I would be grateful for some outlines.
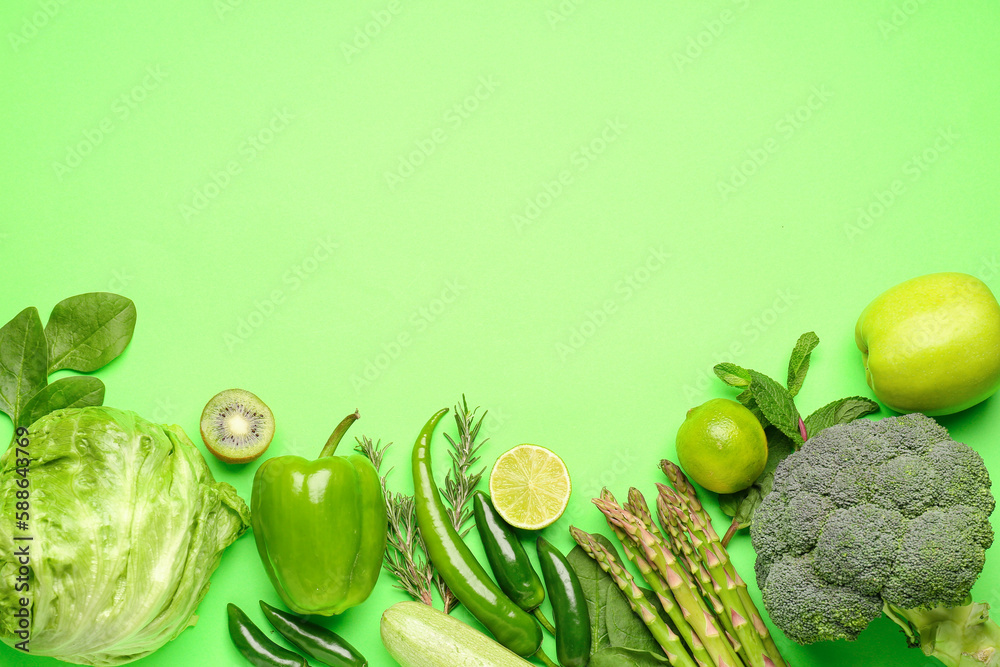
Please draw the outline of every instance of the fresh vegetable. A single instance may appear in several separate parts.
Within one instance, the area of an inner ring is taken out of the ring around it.
[[[385,452],[392,443],[382,446],[380,441],[374,444],[369,438],[361,436],[355,449],[371,461],[380,475],[388,514],[388,543],[383,567],[397,579],[396,587],[406,592],[414,599],[428,605],[433,605],[433,590],[438,590],[445,612],[449,613],[460,604],[426,557],[426,550],[416,522],[414,496],[400,492],[390,492],[386,475],[381,474],[381,464]],[[455,407],[455,419],[458,430],[458,440],[444,434],[450,445],[451,468],[446,476],[445,485],[440,491],[448,506],[449,517],[456,531],[464,538],[470,528],[464,527],[473,512],[468,506],[471,494],[480,480],[484,469],[474,471],[473,467],[479,459],[478,453],[487,439],[477,441],[486,411],[477,417],[478,407],[470,411],[464,394]]]
[[[631,604],[612,578],[578,545],[568,553],[567,561],[579,580],[587,607],[590,631],[590,665],[659,665],[667,663],[666,655],[643,621],[633,611]],[[589,536],[606,549],[617,561],[618,557],[614,545],[603,535],[596,534]],[[658,600],[652,591],[642,588],[640,590],[647,600],[662,613]]]
[[[124,664],[150,654],[194,623],[194,615],[225,549],[249,527],[249,511],[232,486],[215,481],[200,452],[179,427],[153,424],[131,412],[94,406],[56,411],[37,420],[0,458],[0,516],[14,518],[27,489],[31,502],[22,525],[0,520],[0,638],[12,645],[24,640],[14,614],[26,593],[31,602],[30,653],[70,662],[106,665]],[[17,580],[19,569],[30,569],[27,591]]]
[[[431,464],[431,437],[435,427],[448,410],[443,408],[430,418],[417,437],[412,453],[412,465],[417,523],[424,541],[427,555],[451,591],[499,642],[519,655],[528,656],[537,652],[542,640],[541,631],[532,618],[509,599],[491,579],[462,540],[451,521],[434,479]]]
[[[383,613],[380,625],[381,639],[388,653],[403,667],[530,667],[531,664],[490,638],[458,620],[425,604],[413,601],[405,601],[394,604]]]
[[[1000,629],[988,617],[988,604],[969,606],[969,592],[984,566],[985,552],[994,539],[989,517],[995,506],[987,470],[978,452],[951,440],[946,430],[929,417],[916,413],[875,422],[863,420],[827,428],[776,468],[772,493],[761,504],[750,533],[757,554],[756,571],[765,606],[774,622],[794,641],[805,643],[842,638],[853,639],[883,611],[903,628],[910,642],[949,665],[995,664]]]
[[[874,299],[862,312],[855,327],[855,340],[862,353],[867,382],[881,401],[896,411],[943,415],[963,410],[986,399],[1000,387],[1000,306],[987,285],[977,278],[963,273],[936,273],[911,279],[891,288]]]
[[[675,463],[665,461],[661,464],[675,488],[660,484],[657,507],[662,529],[654,520],[644,498],[635,488],[629,491],[629,502],[619,505],[607,490],[594,501],[623,545],[626,554],[639,571],[660,604],[660,610],[655,609],[611,551],[590,535],[571,527],[572,536],[627,595],[635,612],[647,625],[673,665],[716,665],[758,667],[785,666],[784,662],[746,590],[746,586],[733,567],[690,483]]]
[[[275,608],[261,600],[260,606],[268,622],[283,636],[303,653],[332,667],[366,667],[369,663],[350,643],[335,633],[321,626]]]
[[[99,369],[121,354],[131,339],[136,317],[134,304],[125,297],[109,293],[87,293],[68,298],[56,305],[43,329],[37,308],[26,308],[0,329],[0,409],[12,419],[15,425],[27,427],[39,418],[57,409],[102,405],[105,385],[98,378],[79,376],[64,377],[48,385],[48,375],[60,370],[91,372]]]
[[[705,488],[718,493],[733,493],[748,488],[763,471],[768,457],[767,441],[762,426],[752,412],[738,402],[726,399],[714,399],[689,410],[677,433],[676,448],[679,463],[689,476]]]
[[[228,626],[231,639],[238,650],[250,663],[258,667],[309,667],[308,663],[305,658],[271,641],[247,616],[239,607],[231,603],[227,605],[228,619]]]
[[[770,491],[775,467],[792,452],[799,448],[806,439],[835,424],[846,423],[865,415],[878,411],[878,404],[866,398],[856,396],[840,399],[829,403],[802,419],[793,400],[801,388],[810,364],[811,353],[819,343],[819,338],[811,331],[800,336],[792,352],[788,365],[786,386],[757,371],[746,369],[731,363],[720,363],[714,367],[715,375],[731,386],[742,390],[736,399],[754,413],[764,428],[768,447],[768,458],[763,471],[751,486],[741,491],[720,496],[720,509],[734,520],[720,542],[725,547],[738,530],[750,526],[755,512],[761,501]]]
[[[275,428],[274,418],[270,408],[253,393],[240,389],[229,389],[218,393],[205,405],[200,422],[200,432],[207,449],[217,458],[227,463],[243,464],[259,458],[267,449],[273,437]]]
[[[525,530],[541,530],[558,520],[565,510],[571,493],[571,481],[564,462],[555,454],[546,448],[530,444],[521,444],[502,454],[495,462],[489,480],[490,494],[497,512],[511,525]]]
[[[587,605],[580,580],[564,555],[542,537],[538,537],[536,546],[540,565],[553,611],[558,662],[564,667],[583,667],[588,663],[591,652],[591,630]]]
[[[370,594],[376,584],[386,544],[386,511],[379,477],[370,461],[361,455],[335,456],[335,451],[345,432],[359,416],[357,411],[341,421],[330,437],[317,460],[309,461],[299,456],[285,456],[268,459],[258,469],[253,482],[251,505],[253,528],[258,552],[271,582],[287,607],[298,614],[334,615],[363,602]]]

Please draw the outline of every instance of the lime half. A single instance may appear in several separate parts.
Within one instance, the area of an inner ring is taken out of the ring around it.
[[[552,524],[562,515],[568,503],[571,491],[571,481],[565,464],[558,456],[546,448],[531,444],[521,444],[502,454],[495,463],[489,478],[490,495],[498,513],[512,526],[529,530],[539,530]]]

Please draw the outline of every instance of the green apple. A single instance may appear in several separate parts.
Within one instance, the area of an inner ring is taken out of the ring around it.
[[[1000,306],[991,291],[981,280],[967,274],[950,272],[924,275],[896,285],[875,298],[862,312],[856,324],[855,340],[863,355],[867,381],[880,401],[897,412],[922,412],[929,415],[951,414],[975,405],[992,395],[1000,386]]]

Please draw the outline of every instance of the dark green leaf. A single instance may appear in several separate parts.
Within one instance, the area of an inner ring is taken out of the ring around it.
[[[802,438],[799,428],[799,414],[787,389],[767,376],[751,369],[751,385],[749,389],[752,393],[756,403],[767,420],[793,441],[796,445],[801,444]]]
[[[765,432],[768,442],[768,458],[763,472],[748,489],[732,494],[723,494],[719,496],[721,509],[726,515],[738,520],[740,529],[750,526],[757,507],[772,489],[774,471],[780,462],[789,456],[795,450],[792,442],[782,433],[773,427],[769,427]]]
[[[807,417],[804,421],[808,437],[812,437],[827,427],[837,424],[847,423],[861,417],[878,411],[879,407],[877,403],[867,398],[855,396],[836,400],[822,407]]]
[[[615,591],[610,591],[607,600],[607,609],[606,620],[608,635],[611,646],[649,652],[660,653],[661,649],[645,624],[639,616],[635,614],[624,594],[615,587]],[[648,599],[655,599],[655,595],[650,591],[643,591]]]
[[[26,402],[47,383],[47,360],[46,341],[37,308],[29,307],[24,310],[0,329],[0,409],[11,417],[15,424],[19,423],[19,416]]]
[[[592,643],[592,653],[610,645],[607,626],[607,601],[610,593],[621,595],[620,591],[608,575],[578,546],[572,549],[566,558],[579,578],[587,604],[591,623]],[[614,544],[603,535],[595,534],[595,539],[614,553],[617,554]]]
[[[737,400],[753,414],[761,424],[762,428],[767,428],[770,424],[762,412],[753,396],[751,389],[746,389],[737,396]]]
[[[88,376],[73,376],[59,379],[38,391],[25,405],[19,419],[18,425],[28,427],[40,418],[57,409],[102,405],[105,393],[105,385],[99,378]]]
[[[787,380],[787,387],[790,395],[794,397],[801,388],[809,366],[810,355],[819,342],[818,336],[812,331],[801,335],[794,348],[789,361]]]
[[[713,369],[716,375],[730,386],[741,388],[749,386],[751,378],[748,370],[734,364],[727,362],[716,364]]]
[[[641,651],[619,647],[607,647],[599,651],[592,656],[587,666],[592,667],[657,667],[670,664],[668,659],[663,654],[656,654],[646,651]]]
[[[66,369],[87,372],[98,370],[119,355],[131,340],[136,320],[135,306],[130,299],[116,294],[100,292],[79,295],[65,299],[55,306],[45,328],[45,336],[48,342],[48,373]]]

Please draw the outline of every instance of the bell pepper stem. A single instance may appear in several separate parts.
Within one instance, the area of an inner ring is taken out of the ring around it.
[[[539,607],[531,612],[536,618],[540,625],[549,633],[554,636],[555,634],[555,629],[551,622],[547,619]]]
[[[343,419],[337,426],[329,438],[320,454],[320,458],[325,458],[333,456],[341,440],[346,432],[353,422],[360,418],[360,412],[357,410]]]

